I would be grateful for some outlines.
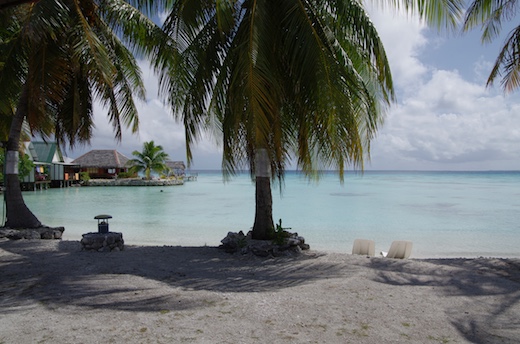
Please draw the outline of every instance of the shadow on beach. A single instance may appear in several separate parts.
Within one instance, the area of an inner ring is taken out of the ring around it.
[[[465,339],[474,343],[517,343],[520,332],[520,259],[445,259],[397,260],[336,254],[327,254],[311,251],[294,257],[262,258],[229,254],[215,247],[127,246],[124,251],[104,253],[81,251],[79,242],[69,241],[52,242],[24,240],[20,241],[0,241],[0,311],[6,314],[34,307],[35,302],[50,309],[71,306],[88,309],[139,312],[151,312],[193,310],[223,303],[232,294],[235,299],[256,293],[264,293],[266,300],[276,296],[278,291],[295,287],[312,285],[318,298],[345,298],[337,301],[348,307],[355,297],[358,304],[361,300],[357,292],[368,293],[365,301],[379,308],[386,305],[395,312],[411,312],[425,323],[432,313],[442,314]],[[393,316],[378,313],[373,309],[367,309],[369,316]],[[331,294],[319,288],[327,286]],[[300,300],[307,305],[313,300]],[[294,300],[298,301],[298,295],[294,295]]]
[[[520,324],[520,259],[482,258],[470,259],[462,258],[456,259],[425,259],[418,261],[410,260],[406,261],[386,260],[372,260],[370,267],[378,271],[375,280],[381,283],[401,287],[408,286],[434,288],[439,295],[448,299],[451,306],[445,312],[453,325],[466,339],[473,343],[518,343]]]
[[[16,242],[0,242],[0,248],[12,254],[0,257],[0,273],[2,277],[0,284],[1,308],[21,306],[31,299],[54,306],[69,304],[133,311],[154,311],[174,305],[175,310],[203,306],[208,300],[202,302],[184,301],[180,291],[204,291],[224,293],[267,292],[311,282],[316,279],[336,277],[345,268],[340,265],[317,261],[320,254],[303,255],[268,259],[249,256],[233,256],[215,247],[127,246],[120,252],[92,252],[82,251],[79,242],[65,241],[57,243],[57,249],[49,249],[46,242],[25,240]],[[297,261],[307,263],[295,265],[290,263]]]

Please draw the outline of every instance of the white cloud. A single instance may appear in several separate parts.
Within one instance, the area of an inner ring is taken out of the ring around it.
[[[435,50],[436,55],[451,60],[450,51],[443,46],[451,42],[449,38],[429,34],[419,20],[375,11],[372,17],[385,45],[390,61],[399,103],[390,109],[384,125],[372,145],[372,158],[368,168],[381,169],[453,169],[457,170],[472,169],[520,169],[520,154],[516,152],[520,142],[520,118],[517,114],[519,106],[518,95],[505,96],[496,89],[485,89],[485,82],[492,63],[481,54],[474,55],[469,51],[462,56],[458,54],[451,65],[442,60],[443,69],[436,67],[434,61],[427,64],[423,62],[430,52]],[[472,74],[463,76],[458,72],[459,67],[467,70],[466,66],[473,66]],[[460,44],[468,43],[474,46],[477,42],[469,42],[469,38],[459,37],[457,49],[461,49]]]
[[[369,9],[370,16],[385,46],[386,53],[390,63],[395,86],[408,88],[418,83],[429,69],[417,58],[428,43],[423,33],[425,27],[423,23],[416,17],[401,15],[388,11],[383,12],[379,10]]]
[[[437,71],[432,74],[431,79],[421,86],[414,95],[392,109],[383,128],[374,143],[371,168],[392,169],[515,169],[520,168],[520,156],[516,148],[520,142],[519,129],[520,125],[518,98],[494,94],[483,86],[466,81],[457,72]]]
[[[473,69],[475,76],[475,81],[482,82],[484,83],[487,82],[488,77],[493,67],[493,62],[486,59],[482,56],[473,64]]]

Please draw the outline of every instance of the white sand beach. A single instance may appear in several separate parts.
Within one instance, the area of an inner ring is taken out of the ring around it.
[[[297,257],[263,258],[228,254],[214,247],[174,247],[126,246],[124,251],[104,253],[81,251],[79,242],[54,240],[1,240],[0,245],[0,343],[517,343],[520,339],[520,260],[495,258],[398,260],[309,251]]]

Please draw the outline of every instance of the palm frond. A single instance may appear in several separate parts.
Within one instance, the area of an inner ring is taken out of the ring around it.
[[[508,21],[514,18],[517,12],[517,0],[474,0],[470,5],[466,12],[463,29],[467,31],[477,26],[482,26],[482,42],[490,42],[500,34],[503,21]]]
[[[520,26],[514,29],[506,40],[505,43],[496,60],[487,82],[488,85],[492,85],[494,81],[497,77],[502,76],[501,84],[505,92],[511,92],[520,86]]]
[[[518,9],[518,0],[473,0],[466,13],[463,29],[467,31],[479,25],[482,29],[481,39],[483,43],[488,43],[493,41],[501,33],[503,22],[512,20],[516,17]],[[519,75],[520,54],[518,49],[520,30],[520,26],[512,30],[506,39],[504,44],[501,49],[490,74],[487,81],[488,86],[492,85],[497,77],[502,76],[501,83],[506,93],[511,92],[520,86],[520,73]]]
[[[435,27],[440,30],[441,29],[453,30],[457,28],[464,14],[465,0],[389,0],[385,1],[379,0],[370,1],[378,6],[388,6],[407,13],[416,13],[430,25]]]
[[[186,127],[188,158],[191,159],[190,146],[201,128],[222,133],[223,169],[227,176],[242,167],[249,167],[251,174],[255,172],[255,155],[259,149],[267,149],[273,176],[281,178],[293,155],[297,155],[299,167],[310,175],[318,168],[331,167],[338,169],[341,175],[346,165],[361,165],[370,147],[370,141],[380,124],[384,107],[394,99],[393,86],[388,62],[378,34],[360,4],[355,1],[313,1],[289,0],[278,2],[233,1],[220,8],[220,2],[205,1],[194,4],[191,0],[180,1],[165,24],[165,28],[179,44],[180,54],[169,67],[170,74],[162,80],[162,86],[170,95],[170,104]]]

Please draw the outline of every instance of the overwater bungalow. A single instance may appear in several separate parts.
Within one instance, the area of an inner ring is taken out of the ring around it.
[[[177,161],[167,160],[165,163],[169,168],[171,171],[171,175],[175,176],[176,177],[184,177],[185,175],[185,163],[182,161]]]
[[[79,172],[87,172],[91,179],[115,179],[119,173],[128,172],[128,168],[127,163],[130,159],[116,150],[92,150],[86,153],[72,161],[72,163],[79,166],[77,170]]]
[[[60,148],[57,143],[51,142],[35,141],[35,142],[25,142],[25,152],[35,165],[34,169],[26,176],[21,181],[22,190],[33,190],[53,187],[53,188],[70,186],[73,183],[79,181],[79,175],[74,175],[72,171],[75,165],[66,162]]]

